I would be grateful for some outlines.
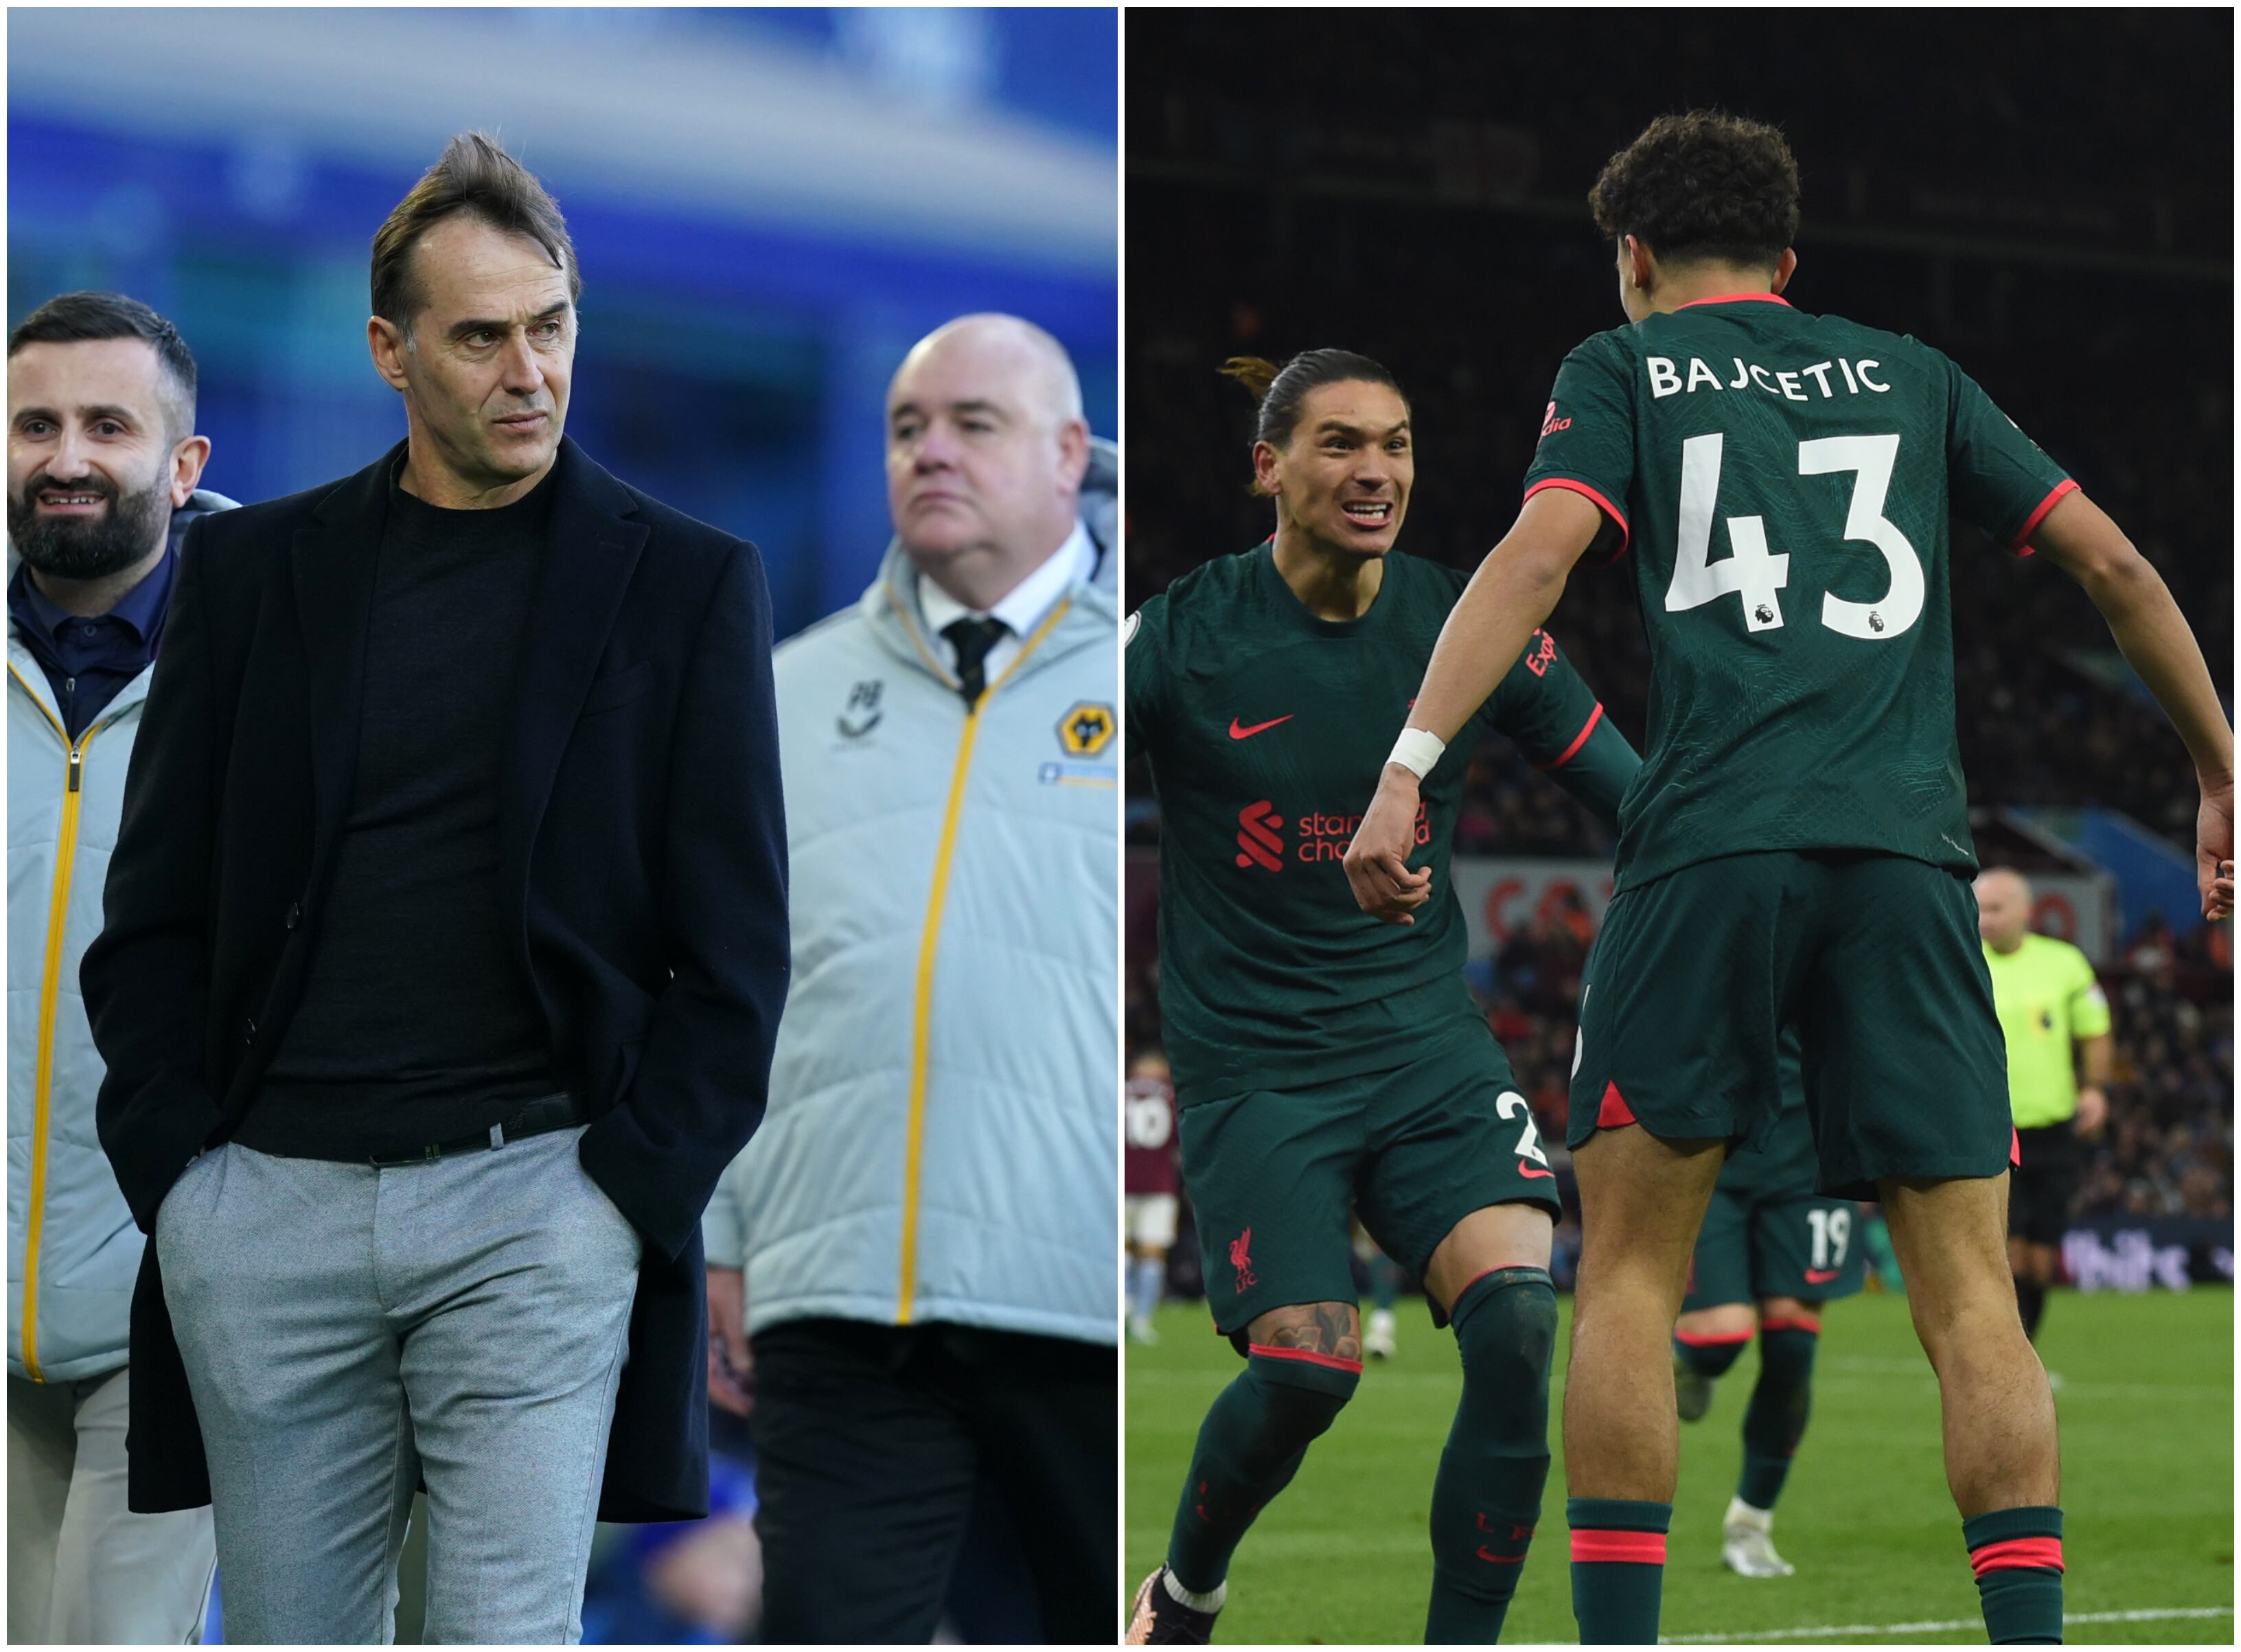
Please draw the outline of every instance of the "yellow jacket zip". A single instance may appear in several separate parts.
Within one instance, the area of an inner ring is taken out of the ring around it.
[[[912,1065],[906,1137],[897,1325],[911,1324],[916,1286],[917,1234],[934,963],[954,841],[965,797],[981,709],[1043,641],[1073,605],[1062,599],[1023,644],[999,677],[968,709],[956,755],[937,849],[916,972]],[[956,679],[943,668],[909,620],[909,610],[899,606],[906,632],[940,677],[956,686]]]
[[[44,1218],[55,1020],[82,796],[83,766],[85,749],[101,726],[97,723],[72,742],[62,725],[47,717],[68,746],[66,783],[41,985],[34,1079],[34,1107],[26,1221],[26,1241],[21,1328],[21,1354],[25,1373],[35,1383],[46,1381],[37,1361],[36,1334],[39,1256]],[[33,702],[45,716],[45,708],[34,693]]]

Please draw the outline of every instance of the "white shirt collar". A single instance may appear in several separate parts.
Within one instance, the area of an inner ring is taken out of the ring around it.
[[[1029,638],[1074,583],[1088,583],[1095,573],[1096,549],[1083,522],[1077,518],[1069,538],[987,612],[1007,625],[1013,639]],[[919,601],[930,635],[939,639],[946,626],[974,612],[921,572],[919,577]]]

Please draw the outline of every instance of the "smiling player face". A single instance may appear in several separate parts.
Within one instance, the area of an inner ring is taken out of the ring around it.
[[[1317,387],[1307,395],[1289,442],[1281,449],[1263,442],[1254,448],[1255,471],[1263,488],[1276,497],[1281,522],[1303,534],[1319,549],[1351,555],[1380,556],[1392,548],[1404,517],[1415,471],[1408,405],[1391,385],[1348,380]]]

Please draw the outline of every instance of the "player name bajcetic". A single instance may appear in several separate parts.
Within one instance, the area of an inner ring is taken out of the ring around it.
[[[1648,355],[1643,358],[1653,399],[1704,390],[1726,391],[1756,390],[1790,400],[1807,401],[1816,399],[1806,382],[1818,387],[1818,399],[1831,399],[1843,394],[1887,393],[1892,386],[1873,377],[1883,366],[1877,360],[1836,358],[1795,370],[1773,370],[1730,357],[1731,365],[1716,371],[1700,358],[1688,357],[1685,370],[1676,358]]]

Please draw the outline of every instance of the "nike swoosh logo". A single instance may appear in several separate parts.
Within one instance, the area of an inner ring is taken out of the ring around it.
[[[1297,714],[1288,715],[1250,726],[1243,726],[1234,718],[1228,730],[1229,737],[1234,740],[1241,740],[1290,720]]]
[[[1529,1178],[1553,1178],[1553,1171],[1549,1169],[1535,1169],[1521,1160],[1518,1168],[1521,1175]]]
[[[1804,1280],[1810,1284],[1818,1284],[1829,1282],[1836,1279],[1841,1273],[1841,1269],[1834,1269],[1823,1271],[1809,1268],[1804,1272]]]
[[[1477,1557],[1485,1562],[1499,1564],[1520,1564],[1523,1559],[1524,1555],[1507,1556],[1495,1554],[1483,1545],[1477,1549]]]

